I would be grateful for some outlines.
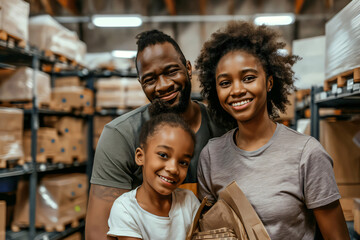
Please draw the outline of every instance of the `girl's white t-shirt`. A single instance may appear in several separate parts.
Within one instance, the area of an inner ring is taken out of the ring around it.
[[[188,231],[200,204],[198,200],[190,190],[177,188],[172,194],[172,205],[169,213],[169,217],[165,217],[157,216],[146,211],[140,207],[135,197],[138,188],[123,194],[114,201],[108,222],[109,227],[108,236],[125,236],[143,239],[146,240],[152,240],[185,239]]]

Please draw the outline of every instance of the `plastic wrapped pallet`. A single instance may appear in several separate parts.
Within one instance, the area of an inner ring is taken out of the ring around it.
[[[29,25],[29,33],[30,31],[29,39],[30,43],[37,47],[41,50],[49,50],[56,54],[62,55],[72,60],[76,60],[78,62],[83,63],[85,58],[86,50],[86,45],[78,39],[78,37],[76,33],[65,28],[49,15],[42,15],[30,18]]]
[[[307,89],[314,85],[322,86],[325,79],[325,72],[326,36],[318,36],[316,37],[301,39],[293,41],[293,48],[292,50],[293,54],[298,55],[303,58],[292,66],[296,76],[299,80],[295,81],[295,86],[299,89]]]
[[[29,3],[22,0],[0,0],[0,30],[2,30],[16,38],[26,41],[28,40],[28,26],[30,7]]]
[[[125,97],[126,91],[126,81],[128,81],[124,78],[120,78],[115,77],[108,79],[98,79],[96,83],[96,87],[97,91],[96,96],[96,104],[98,108],[125,108],[126,106],[126,95]]]
[[[19,109],[11,108],[0,108],[0,160],[6,160],[19,159],[24,158],[22,137],[23,133],[23,110]]]
[[[7,71],[2,75],[2,71],[0,71],[0,101],[28,101],[32,100],[33,94],[34,81],[33,76],[34,70],[28,67],[20,67],[11,74]],[[36,88],[38,103],[49,104],[50,102],[51,90],[50,79],[49,75],[41,71],[37,71],[35,75],[36,77]]]
[[[326,32],[326,45],[325,78],[329,79],[347,71],[360,67],[360,56],[358,53],[360,49],[360,1],[350,1],[348,5],[339,12],[330,20],[326,24],[325,30]]]
[[[59,174],[49,175],[42,178],[37,188],[36,205],[36,218],[35,223],[36,227],[43,227],[47,231],[64,231],[66,225],[70,224],[74,227],[79,224],[79,220],[85,217],[86,211],[88,182],[86,174],[73,173],[71,174]],[[18,186],[15,211],[12,225],[12,229],[15,231],[22,227],[27,227],[29,224],[29,188],[27,182],[21,181]]]

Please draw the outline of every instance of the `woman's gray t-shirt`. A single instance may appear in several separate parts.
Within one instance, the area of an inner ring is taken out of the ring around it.
[[[333,161],[317,140],[312,137],[299,133],[281,124],[277,124],[276,130],[273,136],[264,146],[254,151],[245,151],[237,147],[233,139],[235,129],[228,132],[221,137],[210,140],[201,153],[198,168],[199,199],[207,196],[210,201],[215,202],[220,191],[230,183],[235,180],[242,190],[258,214],[272,239],[314,239],[316,222],[312,209],[324,206],[335,201],[340,198],[332,167]]]

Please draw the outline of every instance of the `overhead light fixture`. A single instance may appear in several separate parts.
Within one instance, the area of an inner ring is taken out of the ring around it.
[[[288,25],[294,23],[295,19],[295,15],[291,13],[287,13],[289,14],[285,14],[267,15],[255,15],[254,23],[257,25]]]
[[[118,58],[134,58],[136,56],[137,52],[138,51],[131,51],[119,50],[116,50],[112,51],[112,56]]]
[[[142,25],[142,21],[141,16],[137,15],[93,15],[92,17],[92,21],[95,26],[100,27],[137,27]]]

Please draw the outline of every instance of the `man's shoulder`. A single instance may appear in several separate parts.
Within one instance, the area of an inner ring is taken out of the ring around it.
[[[221,136],[225,133],[226,133],[226,129],[221,126],[217,123],[215,122],[209,111],[207,107],[204,103],[196,101],[200,106],[202,116],[206,123],[209,127],[209,129],[211,132],[212,137],[216,137]]]
[[[123,129],[124,126],[131,125],[132,127],[136,126],[140,126],[149,119],[149,115],[148,110],[149,104],[146,105],[138,108],[124,114],[116,118],[106,125],[107,127],[117,129]]]

